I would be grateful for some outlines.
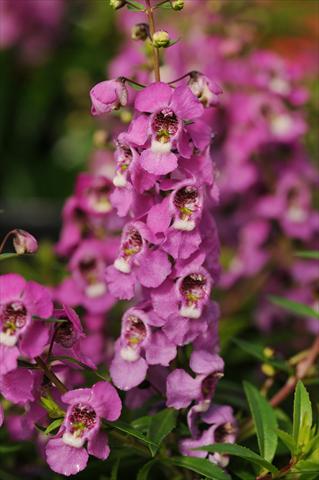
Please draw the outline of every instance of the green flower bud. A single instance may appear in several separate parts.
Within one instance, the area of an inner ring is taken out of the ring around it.
[[[170,0],[171,5],[172,9],[178,11],[183,9],[184,7],[184,0]]]
[[[134,25],[132,29],[131,36],[132,39],[135,40],[140,40],[145,41],[149,36],[149,26],[145,23],[139,23],[135,25]]]
[[[126,0],[110,0],[110,6],[115,10],[119,9],[125,6],[126,2]]]
[[[163,30],[159,30],[153,34],[152,42],[155,47],[158,48],[164,48],[168,46],[169,46],[170,42],[169,33]]]

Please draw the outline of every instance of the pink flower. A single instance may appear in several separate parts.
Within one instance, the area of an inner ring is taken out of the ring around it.
[[[27,283],[21,275],[13,274],[0,275],[0,374],[4,375],[17,367],[17,360],[19,356],[19,349],[25,355],[32,358],[41,354],[48,340],[48,327],[40,320],[36,320],[32,318],[34,315],[45,319],[51,316],[53,308],[50,292],[38,283],[31,281]]]
[[[103,81],[97,84],[91,89],[90,94],[92,105],[91,111],[92,115],[101,115],[118,109],[122,106],[125,106],[127,103],[127,90],[124,82],[120,78],[115,80]]]
[[[203,350],[193,352],[190,362],[190,368],[198,375],[194,378],[182,369],[173,370],[168,376],[167,381],[167,406],[178,409],[188,407],[194,401],[196,402],[195,411],[206,411],[209,407],[219,379],[223,376],[224,363],[222,359],[218,354],[214,354]]]
[[[138,111],[151,114],[149,118],[148,127],[148,132],[151,139],[151,147],[142,152],[140,161],[142,166],[147,172],[157,175],[164,175],[171,172],[176,169],[178,161],[177,156],[172,152],[173,146],[178,145],[184,128],[184,122],[187,120],[191,121],[201,116],[203,112],[203,107],[188,87],[179,87],[175,90],[165,83],[159,82],[152,84],[136,95],[135,107]]]
[[[107,435],[101,430],[102,424],[102,419],[110,421],[114,421],[119,418],[121,411],[121,401],[114,387],[106,382],[98,382],[91,388],[83,388],[70,391],[62,396],[63,403],[69,404],[64,421],[56,438],[49,440],[45,449],[47,461],[52,470],[56,472],[67,476],[76,474],[85,468],[90,454],[102,460],[106,459],[110,452]]]
[[[145,379],[149,365],[159,365],[168,366],[171,360],[175,359],[176,353],[176,345],[168,339],[163,331],[159,327],[164,323],[154,312],[135,307],[126,311],[122,320],[122,325],[121,336],[116,345],[116,352],[110,368],[110,374],[115,385],[122,390],[128,390],[138,385]]]
[[[36,239],[28,232],[20,229],[16,229],[14,232],[13,244],[16,252],[17,253],[19,254],[32,253],[36,252],[38,248],[38,244]]]
[[[0,404],[0,427],[2,426],[4,419],[4,414],[2,406]]]
[[[137,280],[144,286],[150,288],[158,287],[167,277],[171,271],[171,265],[166,254],[159,249],[155,250],[151,248],[152,234],[144,223],[140,222],[132,222],[127,224],[123,230],[120,249],[120,252],[112,267],[107,267],[106,277],[110,291],[115,297],[123,299],[130,299],[134,294],[134,288]]]
[[[216,82],[211,80],[206,76],[200,73],[195,71],[191,73],[190,78],[188,85],[193,93],[197,96],[201,103],[206,107],[217,106],[219,103],[219,96],[224,92],[221,88]]]

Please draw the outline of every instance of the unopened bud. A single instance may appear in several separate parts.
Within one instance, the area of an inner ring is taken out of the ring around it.
[[[115,10],[119,9],[125,6],[126,4],[126,0],[110,0],[110,6]]]
[[[159,48],[164,48],[168,46],[169,46],[170,42],[169,33],[163,30],[159,30],[153,34],[152,42],[154,47]]]
[[[263,351],[263,353],[266,358],[270,358],[274,356],[274,352],[275,353],[273,349],[269,347],[265,347]]]
[[[172,9],[178,11],[183,9],[184,7],[184,0],[170,0],[170,2]]]
[[[135,25],[134,25],[132,29],[131,36],[132,39],[135,40],[140,40],[145,41],[149,36],[149,26],[145,23],[139,23]]]
[[[16,229],[14,232],[13,243],[16,253],[19,254],[32,253],[36,252],[38,248],[38,244],[36,239],[29,233],[26,231],[20,229]]]
[[[273,366],[265,363],[261,365],[261,369],[264,374],[265,375],[269,377],[273,377],[275,374],[275,370]]]

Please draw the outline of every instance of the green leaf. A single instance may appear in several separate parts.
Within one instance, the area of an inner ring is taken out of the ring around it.
[[[149,426],[151,421],[151,417],[149,416],[142,416],[144,417],[140,417],[131,422],[131,426],[132,426],[136,429],[146,433],[147,431],[148,433]]]
[[[214,444],[194,449],[199,450],[206,451],[210,453],[218,452],[219,453],[232,455],[237,456],[250,462],[266,469],[271,473],[275,473],[278,471],[276,467],[260,456],[253,451],[245,447],[235,444],[218,444]]]
[[[294,314],[309,317],[315,318],[319,319],[319,312],[317,312],[313,309],[303,304],[280,297],[274,296],[269,296],[270,301],[274,304],[279,306],[286,310],[293,312]]]
[[[12,453],[21,449],[21,445],[0,445],[0,454],[5,454]]]
[[[146,480],[148,479],[148,475],[152,467],[157,461],[155,458],[144,465],[140,470],[137,475],[136,480]]]
[[[277,427],[277,423],[276,416],[274,411],[264,396],[262,396],[258,390],[254,386],[247,382],[244,382],[244,389],[252,415],[256,431],[260,455],[269,462],[271,462],[276,451],[278,439],[275,431]]]
[[[205,476],[209,479],[214,480],[231,480],[231,477],[219,467],[208,460],[194,457],[188,457],[173,457],[167,460],[167,462],[176,466],[188,469],[197,473]]]
[[[51,432],[59,427],[63,422],[64,418],[59,418],[55,420],[45,429],[44,433],[47,434],[51,433]]]
[[[4,253],[0,254],[0,261],[12,258],[19,256],[23,256],[21,254],[13,253]]]
[[[104,376],[96,371],[95,369],[90,367],[84,363],[72,357],[71,357],[64,355],[59,355],[57,356],[51,356],[50,359],[52,361],[62,361],[64,360],[77,365],[86,370],[90,371],[95,374],[98,378],[100,378],[105,381],[109,380]]]
[[[132,11],[144,11],[145,8],[143,4],[140,3],[135,0],[129,0],[130,3],[127,6],[128,9]]]
[[[153,456],[155,455],[161,443],[166,436],[174,429],[176,425],[177,411],[171,408],[169,409],[165,409],[161,411],[155,415],[151,417],[148,434],[148,438],[158,446],[156,447],[150,447]]]
[[[129,79],[126,79],[126,82],[134,89],[138,91],[140,91],[144,89],[145,87],[141,86],[143,85],[138,85],[134,82]]]
[[[111,476],[110,480],[117,480],[118,478],[118,473],[120,461],[120,458],[117,458],[113,466],[112,465]]]
[[[294,399],[293,420],[293,434],[292,434],[295,445],[297,447],[298,451],[302,451],[303,447],[307,445],[310,439],[311,434],[312,418],[312,408],[308,393],[302,382],[298,381],[295,391]]]
[[[62,417],[64,417],[65,413],[47,392],[47,396],[42,396],[40,399],[42,405],[46,410],[47,411],[50,418],[58,419]]]
[[[169,9],[171,9],[171,5],[169,1],[170,0],[167,0],[167,2],[160,5],[159,6],[158,8]]]
[[[106,420],[103,420],[105,424],[110,427],[126,433],[130,435],[144,443],[150,446],[157,447],[157,445],[150,440],[142,433],[130,425],[120,420],[118,420],[114,422],[110,422]]]
[[[282,430],[278,429],[276,429],[277,436],[278,436],[291,453],[293,454],[294,450],[294,440],[292,436],[286,432]]]
[[[318,260],[319,260],[319,251],[299,251],[294,254],[297,256],[303,258]]]
[[[261,361],[269,364],[280,370],[290,373],[293,371],[286,362],[277,359],[272,357],[265,356],[264,351],[264,346],[246,341],[237,339],[231,340],[240,348],[247,353],[253,356]]]

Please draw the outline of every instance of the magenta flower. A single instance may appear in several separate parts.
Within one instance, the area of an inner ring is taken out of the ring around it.
[[[192,72],[189,80],[188,85],[193,93],[200,101],[205,107],[210,107],[219,105],[219,96],[224,92],[218,84],[199,72]]]
[[[110,194],[112,190],[112,182],[106,177],[93,175],[86,173],[82,173],[77,177],[76,191],[75,193],[78,198],[79,206],[83,211],[90,215],[103,215],[108,214],[113,209],[109,199]]]
[[[166,84],[161,82],[157,82],[152,84],[136,95],[135,107],[138,111],[151,114],[149,118],[148,126],[148,130],[151,141],[151,147],[143,151],[141,155],[141,166],[148,172],[157,175],[164,175],[171,172],[176,169],[178,161],[177,157],[172,151],[173,147],[178,145],[184,126],[184,121],[191,121],[201,116],[203,112],[203,107],[188,87],[179,87],[175,90]]]
[[[73,307],[79,305],[83,305],[90,311],[94,313],[100,313],[109,309],[114,304],[114,299],[109,292],[104,278],[106,265],[113,260],[114,242],[110,240],[102,242],[102,241],[92,239],[84,241],[74,253],[69,264],[71,272],[71,277],[65,279],[57,289],[55,294],[57,299],[62,303]]]
[[[171,360],[175,359],[176,353],[176,347],[159,328],[153,328],[163,326],[163,321],[152,311],[145,312],[144,310],[135,307],[128,310],[123,316],[122,325],[121,336],[116,345],[116,352],[110,368],[110,374],[115,385],[122,390],[128,390],[138,385],[145,379],[149,365],[159,365],[168,366]]]
[[[48,329],[44,323],[39,320],[32,320],[33,315],[46,319],[51,316],[53,308],[51,296],[48,290],[35,282],[27,282],[20,275],[14,274],[7,274],[0,276],[0,374],[3,375],[17,367],[17,362],[20,352],[28,357],[33,358],[41,354],[48,340]]]
[[[74,310],[66,305],[61,309],[54,311],[54,317],[63,321],[56,323],[53,328],[52,337],[54,341],[52,351],[53,356],[67,356],[76,359],[92,368],[96,368],[94,362],[87,356],[83,350],[83,342],[86,337],[80,319]]]
[[[130,299],[134,294],[134,288],[137,280],[142,285],[149,288],[154,288],[160,286],[171,272],[171,266],[166,253],[158,249],[157,250],[151,249],[152,234],[143,222],[132,222],[127,224],[123,230],[119,255],[112,266],[107,268],[106,277],[110,291],[115,297],[123,299]]]
[[[97,84],[91,89],[90,94],[92,105],[91,111],[92,115],[101,115],[118,109],[122,106],[126,106],[128,98],[127,90],[125,84],[121,79],[114,80],[104,81]]]
[[[193,456],[201,458],[208,458],[211,462],[219,465],[224,468],[229,464],[229,456],[217,453],[209,454],[205,451],[195,450],[196,448],[209,445],[216,443],[235,443],[237,432],[237,424],[231,407],[223,405],[212,405],[209,409],[203,413],[198,412],[195,407],[191,408],[188,414],[188,425],[193,437],[182,440],[179,445],[181,453],[186,456]]]
[[[195,409],[202,412],[208,409],[215,391],[218,381],[223,375],[224,363],[222,359],[218,354],[213,354],[203,350],[193,352],[190,362],[190,368],[198,375],[194,378],[182,369],[173,370],[168,376],[167,381],[167,406],[178,409],[188,407],[194,401],[196,402]]]
[[[91,388],[83,388],[70,391],[62,396],[63,403],[69,404],[64,421],[56,438],[49,440],[45,449],[47,462],[53,471],[67,476],[75,474],[83,470],[87,464],[89,454],[103,460],[107,458],[110,452],[108,444],[107,434],[101,430],[102,424],[102,419],[113,421],[119,418],[121,411],[121,401],[116,391],[113,386],[106,382],[98,382]]]

